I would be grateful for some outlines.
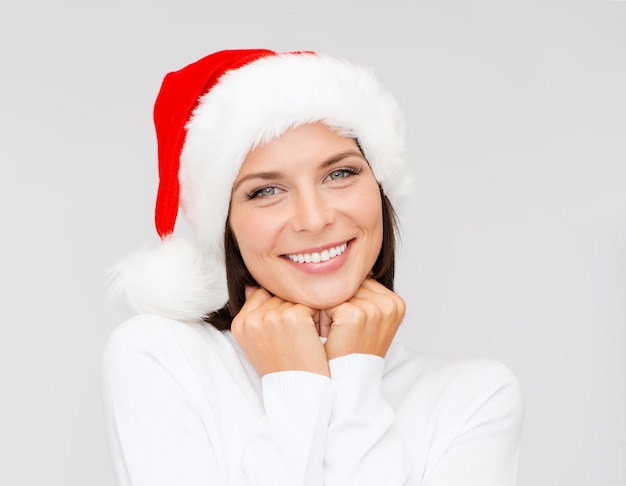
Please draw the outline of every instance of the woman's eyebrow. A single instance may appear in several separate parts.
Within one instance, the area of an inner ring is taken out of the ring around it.
[[[272,180],[282,178],[283,174],[277,171],[268,171],[266,172],[259,172],[247,174],[237,181],[235,183],[232,190],[234,192],[244,182],[251,179]],[[328,167],[344,159],[345,158],[355,156],[365,160],[361,152],[354,150],[343,152],[334,155],[319,165],[320,169]]]
[[[279,172],[273,171],[268,172],[263,172],[253,173],[246,175],[237,181],[236,182],[233,187],[232,192],[236,191],[239,186],[244,182],[248,180],[254,179],[258,179],[269,180],[281,178],[283,174]]]
[[[342,152],[335,155],[323,162],[320,166],[320,168],[325,168],[334,164],[344,159],[345,158],[355,156],[360,158],[366,161],[365,157],[363,155],[360,151],[356,150],[351,150],[349,151]]]

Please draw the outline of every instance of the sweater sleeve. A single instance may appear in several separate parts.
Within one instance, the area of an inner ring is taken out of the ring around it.
[[[523,412],[523,402],[521,388],[514,374],[504,365],[498,361],[480,365],[464,378],[470,384],[466,387],[475,387],[476,393],[465,401],[450,406],[442,404],[439,411],[443,415],[455,415],[463,418],[455,429],[441,434],[447,436],[439,442],[444,445],[433,455],[433,459],[427,468],[422,482],[422,486],[512,486],[516,485],[519,445]]]
[[[262,381],[264,413],[260,417],[251,419],[249,428],[241,438],[242,457],[229,457],[221,450],[219,438],[214,437],[211,422],[220,418],[207,418],[206,396],[197,382],[196,374],[170,334],[161,326],[139,320],[130,325],[124,325],[116,330],[108,340],[103,357],[103,400],[115,475],[120,486],[316,486],[322,485],[323,449],[332,405],[333,387],[330,378],[304,372],[286,372],[267,375]],[[236,403],[225,403],[223,407],[241,407]]]
[[[408,476],[408,467],[404,444],[394,431],[395,414],[383,397],[381,388],[384,364],[384,359],[377,356],[361,354],[351,354],[330,361],[331,376],[334,383],[336,392],[326,446],[324,486],[377,485],[395,486],[406,484]]]
[[[325,441],[330,418],[333,392],[332,384],[328,378],[313,373],[298,371],[287,371],[268,374],[263,377],[263,398],[265,414],[247,446],[244,459],[246,477],[250,479],[250,484],[273,486],[292,486],[296,485],[319,486],[323,485],[323,465]]]

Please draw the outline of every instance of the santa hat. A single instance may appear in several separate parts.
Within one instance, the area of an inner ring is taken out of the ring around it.
[[[156,229],[162,241],[158,247],[141,251],[129,257],[112,269],[111,292],[122,296],[135,313],[151,313],[186,321],[197,320],[222,307],[227,301],[223,240],[232,187],[242,163],[251,149],[280,135],[291,128],[309,123],[322,122],[340,134],[357,139],[360,146],[384,192],[395,206],[407,191],[409,179],[405,162],[404,122],[398,104],[381,86],[370,70],[346,61],[311,52],[278,53],[267,50],[230,50],[217,52],[165,76],[154,107],[154,118],[158,143],[159,181],[155,215]],[[194,232],[193,240],[173,236],[179,206]]]

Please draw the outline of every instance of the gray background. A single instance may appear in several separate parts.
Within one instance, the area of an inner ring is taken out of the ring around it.
[[[626,1],[342,1],[111,1],[106,2],[25,0],[0,5],[0,183],[2,239],[0,369],[2,389],[0,424],[0,483],[4,485],[98,486],[111,484],[111,471],[102,421],[99,390],[99,358],[107,334],[125,315],[104,300],[104,270],[129,252],[158,242],[151,222],[157,178],[151,107],[163,75],[212,51],[225,48],[267,47],[279,50],[311,49],[349,58],[373,67],[406,109],[412,162],[418,179],[412,201],[402,209],[404,234],[397,289],[410,305],[400,338],[414,348],[442,353],[488,356],[503,360],[516,372],[525,390],[526,410],[520,468],[520,485],[608,486],[626,483],[626,257]]]

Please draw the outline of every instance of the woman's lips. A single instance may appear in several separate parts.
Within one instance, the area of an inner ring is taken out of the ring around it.
[[[283,255],[287,262],[300,270],[310,274],[320,274],[334,271],[343,265],[347,258],[351,244],[355,240],[351,240],[341,244],[333,245],[321,250],[290,254]]]
[[[328,248],[317,252],[290,254],[284,255],[290,260],[297,263],[316,263],[325,262],[344,253],[348,246],[348,242]]]

